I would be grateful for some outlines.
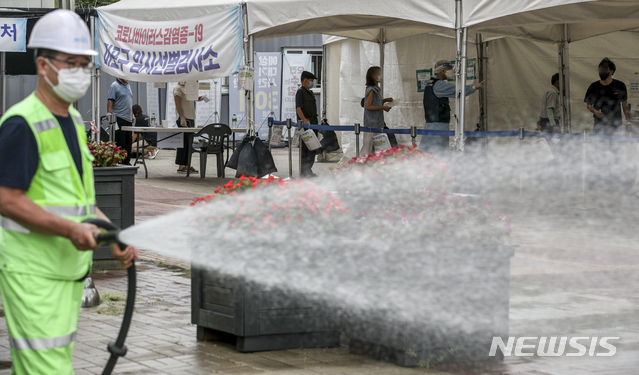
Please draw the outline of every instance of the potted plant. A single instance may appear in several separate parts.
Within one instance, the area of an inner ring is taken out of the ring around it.
[[[226,273],[192,265],[192,324],[197,325],[197,340],[208,340],[221,337],[231,338],[240,352],[248,352],[318,347],[335,347],[340,345],[340,328],[318,301],[299,293],[243,277],[243,272],[230,266],[230,262],[223,262]],[[211,238],[217,238],[211,230],[222,231],[234,238],[243,238],[254,244],[260,244],[262,238],[279,237],[277,232],[287,227],[302,225],[308,215],[324,219],[315,221],[314,225],[328,224],[324,229],[331,231],[330,218],[340,214],[348,214],[337,197],[313,184],[304,181],[282,180],[271,176],[266,179],[243,176],[216,189],[215,194],[193,200],[195,212],[193,225],[197,232],[211,233]],[[209,203],[217,203],[214,215],[210,216]],[[209,248],[205,246],[201,251],[203,256],[212,256]],[[192,246],[192,258],[197,259],[198,246]],[[276,250],[267,243],[261,243],[267,251]],[[224,256],[233,256],[233,249]],[[270,261],[282,264],[269,256]]]
[[[87,143],[94,157],[93,168],[95,182],[96,204],[100,209],[115,225],[123,229],[133,225],[135,221],[135,190],[134,177],[139,167],[119,165],[126,157],[127,153],[111,142],[97,142],[92,140]],[[103,246],[94,252],[94,260],[112,260],[111,251],[107,246]]]
[[[424,153],[412,147],[400,147],[348,160],[333,168],[340,196],[344,198],[349,209],[361,216],[361,239],[381,251],[386,247],[397,253],[411,258],[397,274],[387,273],[404,280],[380,280],[380,285],[385,282],[403,285],[401,305],[384,306],[369,314],[351,317],[349,323],[345,325],[352,352],[369,355],[404,366],[431,365],[438,362],[486,360],[493,337],[506,337],[508,333],[509,285],[510,258],[513,254],[513,248],[507,245],[510,231],[510,218],[496,213],[489,204],[471,204],[463,197],[451,193],[455,180],[446,163],[442,162],[429,153]],[[389,237],[385,245],[375,246],[384,234]],[[411,311],[408,317],[401,317],[402,312]]]

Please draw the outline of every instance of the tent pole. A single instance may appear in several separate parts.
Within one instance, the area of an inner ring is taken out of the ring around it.
[[[250,124],[250,128],[255,136],[255,119],[254,96],[254,87],[251,87],[248,93],[248,105],[247,112],[250,114],[248,120]],[[252,69],[252,72],[254,72],[255,63],[254,58],[254,39],[253,35],[249,35],[249,65]]]
[[[467,28],[462,28],[462,0],[456,0],[456,62],[455,66],[456,70],[456,115],[455,138],[454,142],[456,151],[464,151],[464,131],[465,109],[465,91],[467,52]]]
[[[322,54],[323,55],[322,64],[321,75],[322,73],[321,86],[322,110],[322,119],[327,119],[327,82],[328,80],[326,75],[328,71],[327,66],[328,61],[326,45],[323,45],[323,49]]]
[[[381,67],[382,76],[384,76],[385,70],[385,32],[386,32],[385,28],[381,28],[380,31],[379,37],[380,59],[380,69]],[[379,84],[380,86],[380,92],[383,99],[384,96],[384,81],[382,80],[383,81]]]
[[[564,42],[562,37],[562,41],[558,45],[558,62],[559,84],[559,89],[560,93],[559,98],[561,110],[561,131],[563,134],[566,130],[566,126],[565,121],[566,123],[565,108],[565,99],[564,94],[565,90],[564,81],[564,73],[563,54],[564,50],[563,48]]]
[[[0,56],[1,62],[1,68],[0,66],[1,71],[2,85],[1,89],[2,103],[2,114],[3,116],[6,111],[6,89],[7,85],[6,80],[6,52],[2,52]]]
[[[484,42],[482,34],[476,34],[477,54],[477,67],[476,65],[478,80],[480,82],[486,82],[487,70],[486,43]],[[478,92],[480,111],[480,129],[483,131],[487,131],[488,127],[487,120],[487,109],[488,105],[487,96],[486,83],[484,83],[484,88]]]
[[[566,128],[566,132],[571,132],[571,102],[570,79],[570,65],[569,46],[570,42],[569,25],[564,23],[564,50],[563,54],[564,62],[564,80],[565,94],[564,109],[566,118],[565,123]]]

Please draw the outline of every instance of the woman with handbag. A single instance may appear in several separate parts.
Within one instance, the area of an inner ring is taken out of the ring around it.
[[[382,80],[382,69],[376,65],[368,69],[366,76],[366,88],[364,102],[364,111],[363,126],[378,129],[383,129],[385,125],[384,118],[384,111],[389,112],[392,107],[383,105],[388,102],[392,102],[394,98],[382,98],[379,84]],[[363,145],[360,154],[367,155],[374,151],[372,139],[372,133],[364,133]]]

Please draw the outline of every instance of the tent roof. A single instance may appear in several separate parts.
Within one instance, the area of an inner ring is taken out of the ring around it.
[[[542,41],[557,42],[563,38],[563,25],[568,24],[570,29],[569,40],[574,41],[618,31],[631,31],[639,29],[639,0],[531,0],[523,1],[501,0],[464,0],[462,9],[465,26],[469,27],[472,32],[521,37]]]
[[[386,0],[244,0],[248,11],[249,33],[259,39],[293,35],[317,33],[336,35],[372,41],[379,41],[379,30],[386,27],[386,40],[390,41],[413,35],[445,29],[454,28],[455,16],[455,3],[451,0],[404,0],[398,3]],[[170,0],[122,0],[114,4],[99,8],[102,11],[131,19],[146,20],[165,20],[186,19],[200,16],[239,5],[241,1],[233,0],[191,0],[187,3]]]

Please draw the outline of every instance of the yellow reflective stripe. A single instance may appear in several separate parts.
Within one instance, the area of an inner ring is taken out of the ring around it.
[[[64,347],[74,342],[75,338],[76,332],[70,334],[57,337],[49,338],[25,339],[27,338],[15,338],[9,337],[10,347],[23,350],[26,349],[37,350],[48,349],[52,349],[60,347]]]
[[[0,223],[3,229],[22,233],[27,234],[31,233],[28,229],[14,221],[8,218],[4,217],[2,217],[0,221]]]
[[[78,206],[74,205],[72,206],[43,206],[42,208],[46,211],[55,215],[63,217],[72,216],[87,216],[87,206]],[[95,214],[95,206],[93,203],[89,208],[89,214]]]
[[[46,120],[34,123],[33,126],[38,133],[45,132],[43,131],[50,130],[57,127],[58,125],[57,121],[56,121],[52,119],[48,119]]]

